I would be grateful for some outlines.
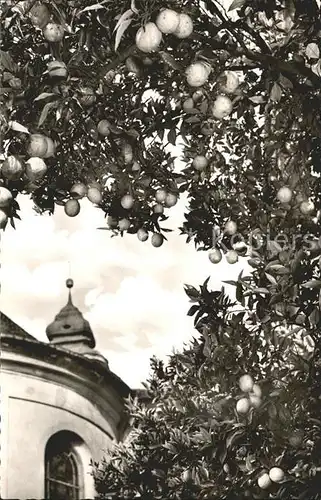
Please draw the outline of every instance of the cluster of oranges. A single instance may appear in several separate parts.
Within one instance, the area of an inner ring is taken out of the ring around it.
[[[52,43],[60,42],[64,36],[64,29],[62,25],[51,21],[51,14],[48,8],[45,4],[40,4],[36,3],[30,10],[29,15],[31,21],[34,26],[42,30],[44,38],[48,41]]]
[[[239,380],[239,386],[242,392],[247,395],[239,399],[236,404],[236,410],[239,415],[247,415],[251,408],[259,408],[262,403],[262,391],[260,386],[254,382],[252,376],[248,374],[243,374]],[[258,486],[262,489],[267,489],[274,483],[281,483],[283,480],[285,475],[283,470],[279,467],[273,466],[270,470],[261,472],[258,478]]]

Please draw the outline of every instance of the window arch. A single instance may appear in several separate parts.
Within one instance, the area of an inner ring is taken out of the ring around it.
[[[83,497],[83,468],[77,449],[82,444],[82,440],[74,433],[67,431],[60,431],[52,436],[47,443],[45,454],[45,498],[49,500],[78,500]]]

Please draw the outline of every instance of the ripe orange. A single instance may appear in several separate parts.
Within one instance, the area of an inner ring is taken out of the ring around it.
[[[129,229],[130,225],[130,221],[128,219],[124,218],[120,220],[118,226],[120,231],[127,231]]]
[[[97,128],[98,133],[105,137],[109,135],[110,133],[110,124],[106,119],[102,120],[98,123]]]
[[[213,106],[212,107],[212,113],[214,117],[218,119],[222,119],[227,116],[230,115],[233,109],[233,106],[232,102],[227,96],[219,95],[214,102]]]
[[[21,176],[23,172],[24,168],[22,162],[16,157],[12,155],[8,157],[7,157],[1,167],[1,173],[6,179],[11,180],[18,180]]]
[[[168,193],[166,196],[165,202],[165,206],[168,208],[170,208],[176,205],[178,199],[177,195],[172,193]]]
[[[192,165],[196,170],[201,171],[205,169],[208,165],[208,160],[205,156],[201,155],[197,155],[193,160]]]
[[[163,203],[165,201],[167,194],[166,190],[164,189],[158,189],[155,194],[155,198],[158,204],[159,203]]]
[[[136,36],[136,45],[139,50],[146,53],[152,52],[157,50],[162,40],[162,34],[154,22],[149,22],[144,26],[143,26],[137,31]]]
[[[289,442],[291,446],[296,447],[300,446],[303,440],[303,432],[301,431],[297,431],[292,434],[291,434],[289,438]]]
[[[128,195],[124,195],[121,200],[121,204],[123,208],[128,210],[132,208],[134,204],[134,199],[131,195],[127,194]]]
[[[307,215],[311,214],[314,211],[315,207],[314,203],[310,200],[305,200],[307,201],[302,201],[300,205],[300,210],[302,214]]]
[[[0,229],[4,229],[8,221],[8,217],[6,213],[1,209],[0,210]]]
[[[284,186],[280,188],[277,193],[277,198],[281,203],[285,203],[286,204],[290,202],[292,198],[292,190],[288,187]]]
[[[157,214],[162,214],[164,212],[164,208],[162,204],[158,203],[156,204],[155,204],[153,208],[153,212]]]
[[[175,31],[178,27],[180,20],[179,14],[174,11],[170,9],[163,9],[158,15],[156,20],[156,24],[158,28],[162,33],[167,34],[175,32]]]
[[[217,264],[217,263],[221,262],[222,258],[222,254],[220,250],[216,248],[216,249],[211,250],[208,255],[208,257],[211,263]]]
[[[258,408],[260,407],[262,402],[261,398],[251,393],[250,394],[249,396],[250,402],[253,408]]]
[[[251,392],[253,388],[254,384],[253,378],[248,374],[243,374],[239,379],[239,386],[242,392]]]
[[[193,101],[196,103],[201,100],[204,95],[204,91],[203,93],[202,89],[199,89],[195,91],[192,96]]]
[[[228,235],[232,235],[236,234],[237,230],[237,225],[234,221],[230,220],[226,222],[225,226],[225,230],[224,230]]]
[[[209,65],[203,62],[195,62],[190,65],[186,70],[185,75],[186,73],[187,82],[190,86],[194,87],[198,87],[203,86],[208,79],[211,69]]]
[[[48,148],[48,144],[47,139],[44,135],[40,134],[31,134],[27,153],[28,152],[29,156],[34,157],[42,158],[46,155]]]
[[[40,28],[44,28],[49,21],[50,19],[50,13],[46,5],[42,4],[38,5],[35,5],[30,9],[29,16],[32,24]]]
[[[184,101],[183,105],[183,109],[185,112],[189,112],[194,109],[194,102],[192,98],[188,98]]]
[[[282,482],[284,478],[284,472],[281,468],[277,467],[273,467],[269,472],[269,476],[272,481],[276,483]]]
[[[58,42],[59,42],[63,39],[64,35],[64,29],[62,25],[54,23],[49,23],[44,27],[43,32],[44,38],[48,41],[53,43]]]
[[[45,163],[42,158],[36,157],[32,157],[27,160],[26,165],[26,174],[28,178],[32,181],[38,180],[42,178],[43,178],[47,171],[47,167]]]
[[[263,473],[258,479],[258,486],[262,489],[266,489],[270,487],[272,483],[268,473]]]
[[[132,166],[132,172],[140,172],[141,168],[138,162],[136,161],[135,160]]]
[[[55,145],[52,139],[48,137],[46,137],[47,145],[47,151],[44,157],[44,158],[48,158],[54,156],[55,154]]]
[[[64,62],[55,60],[48,63],[47,68],[48,66],[48,73],[50,77],[55,78],[53,77],[66,78],[68,74],[68,73],[66,64]]]
[[[251,394],[256,396],[260,398],[262,396],[262,392],[261,388],[258,384],[254,384],[251,391]]]
[[[152,236],[151,242],[153,246],[157,248],[161,246],[162,245],[164,240],[163,236],[159,233],[154,233]]]
[[[140,240],[138,241],[145,242],[148,238],[148,232],[143,228],[139,228],[137,232],[137,238]]]
[[[222,88],[223,92],[230,93],[234,93],[237,89],[239,86],[239,79],[236,73],[231,71],[226,71],[224,74],[224,82],[222,86]]]
[[[237,401],[236,408],[237,413],[242,414],[247,414],[250,408],[250,403],[248,399],[246,398],[241,398],[241,399]]]
[[[69,199],[65,204],[64,209],[65,213],[70,217],[74,217],[78,215],[80,211],[80,204],[78,200],[74,199]]]
[[[238,262],[238,253],[233,250],[231,250],[226,253],[226,261],[230,264],[236,264],[234,263]]]
[[[12,200],[12,193],[6,188],[2,186],[0,188],[0,208],[5,208],[9,206]]]
[[[188,37],[192,34],[193,30],[193,22],[190,16],[186,14],[182,13],[180,14],[179,15],[179,23],[176,29],[173,34],[177,37],[181,39],[187,38]]]
[[[75,183],[70,190],[70,195],[73,197],[71,198],[79,199],[83,198],[87,193],[87,187],[85,184],[81,183]]]
[[[94,187],[89,187],[87,191],[87,197],[89,201],[97,205],[101,203],[102,199],[102,194],[100,190],[98,188]]]

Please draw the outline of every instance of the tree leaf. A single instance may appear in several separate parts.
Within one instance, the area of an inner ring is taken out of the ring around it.
[[[123,35],[131,23],[132,22],[132,18],[128,20],[124,21],[119,27],[117,30],[115,40],[115,51],[117,50],[120,43]]]
[[[308,288],[321,288],[321,280],[311,280],[304,283],[302,285],[303,287]]]
[[[49,112],[52,108],[56,107],[57,103],[55,102],[50,102],[46,104],[45,104],[44,108],[43,108],[39,118],[38,125],[39,128],[45,121],[47,117]]]
[[[233,10],[241,7],[245,4],[246,0],[234,0],[230,6],[228,10],[228,11],[232,11]]]
[[[315,43],[309,43],[306,48],[305,53],[308,59],[319,59],[320,55],[320,50],[317,44]]]
[[[270,99],[275,102],[281,101],[280,100],[282,96],[282,90],[280,86],[275,82],[272,87],[270,94]]]
[[[4,51],[0,50],[0,66],[12,73],[14,73],[16,72],[18,67],[14,62],[9,53]]]
[[[168,141],[169,142],[173,145],[175,146],[176,142],[176,129],[174,126],[169,132],[167,137]]]
[[[24,133],[30,134],[29,130],[26,127],[15,121],[10,121],[8,125],[12,130]]]
[[[34,99],[34,101],[38,101],[44,99],[45,99],[52,96],[58,96],[54,93],[49,93],[45,92],[43,93],[42,93]]]

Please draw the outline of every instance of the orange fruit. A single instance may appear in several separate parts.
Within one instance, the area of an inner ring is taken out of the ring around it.
[[[24,170],[24,168],[22,162],[16,157],[12,155],[8,157],[7,157],[1,167],[1,173],[6,179],[11,180],[18,180],[21,176]]]
[[[42,28],[40,29],[44,28],[49,21],[50,19],[50,13],[46,5],[42,4],[36,4],[30,9],[29,16],[32,24],[37,27]]]
[[[227,221],[227,223],[225,225],[225,230],[224,230],[228,235],[232,235],[236,234],[237,230],[237,225],[234,221],[230,220],[231,221]]]
[[[301,431],[297,431],[290,435],[289,440],[290,445],[294,447],[297,447],[301,445],[303,438],[303,432]]]
[[[186,74],[187,83],[193,87],[198,87],[203,86],[208,79],[209,75],[210,75],[211,69],[209,65],[203,62],[196,62],[187,67],[185,74]]]
[[[141,168],[138,162],[136,161],[135,160],[132,166],[132,171],[135,172],[140,172]]]
[[[106,119],[102,120],[98,123],[97,128],[98,133],[105,137],[109,135],[110,133],[110,124]]]
[[[284,472],[281,468],[277,467],[273,467],[269,472],[269,476],[272,481],[276,483],[282,482],[284,478]]]
[[[89,201],[95,204],[100,204],[102,200],[102,194],[100,190],[95,187],[89,187],[87,191],[87,197]]]
[[[196,103],[200,101],[204,95],[204,91],[203,93],[202,89],[199,89],[195,91],[192,96],[193,101]]]
[[[1,209],[0,210],[0,229],[4,229],[8,221],[8,217],[6,213]]]
[[[162,204],[158,203],[159,204],[154,205],[153,210],[154,213],[158,214],[162,214],[164,212],[164,208]]]
[[[260,397],[255,395],[251,393],[250,393],[249,397],[251,405],[255,408],[259,408],[261,405],[262,401]]]
[[[226,253],[226,261],[230,264],[236,264],[234,263],[238,262],[238,253],[233,250],[231,250]]]
[[[155,194],[155,198],[158,204],[159,203],[163,203],[165,201],[167,194],[167,192],[163,189],[158,189]]]
[[[65,63],[64,62],[55,60],[48,63],[47,67],[48,69],[49,76],[52,77],[66,78],[68,74],[67,67]]]
[[[83,198],[87,193],[87,187],[85,184],[81,183],[75,183],[70,190],[70,196],[71,194],[72,198],[79,199]]]
[[[127,194],[128,195],[124,195],[121,200],[121,204],[123,208],[128,210],[132,208],[134,204],[134,199],[131,195]]]
[[[239,79],[236,73],[231,71],[226,71],[223,76],[223,83],[222,88],[223,92],[230,93],[234,93],[237,89],[239,86]]]
[[[5,208],[9,206],[12,200],[12,193],[6,188],[2,186],[0,188],[0,208]]]
[[[26,174],[28,178],[32,181],[38,180],[42,178],[43,178],[47,171],[47,167],[45,163],[42,158],[36,157],[32,157],[27,160],[26,165]]]
[[[43,32],[44,38],[48,41],[53,43],[58,42],[59,42],[63,39],[64,35],[64,29],[62,25],[54,23],[49,23],[44,27]]]
[[[156,20],[156,24],[158,28],[163,34],[167,34],[175,32],[175,31],[178,27],[180,19],[179,14],[174,11],[175,10],[167,9],[163,9],[158,15]]]
[[[140,240],[138,241],[145,242],[148,238],[148,232],[143,228],[139,228],[137,232],[137,238]]]
[[[42,158],[46,155],[48,148],[48,144],[47,139],[44,135],[40,134],[31,134],[27,153],[28,152],[29,156],[34,157]]]
[[[220,250],[218,249],[214,249],[209,252],[208,257],[211,263],[217,264],[218,263],[222,260],[222,254]]]
[[[174,194],[172,193],[168,193],[166,196],[165,202],[165,206],[168,208],[175,206],[178,200],[178,197]]]
[[[130,221],[128,219],[124,218],[120,220],[118,226],[121,232],[122,231],[127,231],[129,229],[130,225]]]
[[[53,157],[55,154],[55,146],[54,142],[51,138],[47,137],[46,136],[47,146],[47,151],[44,157],[45,158]]]
[[[164,240],[163,236],[159,233],[154,233],[152,236],[151,242],[153,246],[157,248],[161,246],[162,245]]]
[[[290,202],[292,198],[292,190],[289,188],[285,186],[284,186],[280,188],[277,193],[277,198],[281,203],[285,203],[286,204]]]
[[[250,404],[249,399],[245,398],[241,398],[241,399],[237,401],[236,408],[237,413],[242,414],[247,414],[250,408]]]
[[[251,394],[257,396],[257,397],[261,397],[262,396],[262,392],[261,387],[257,384],[254,383],[253,388],[252,386]]]
[[[223,95],[219,95],[214,102],[214,103],[212,107],[212,113],[214,117],[218,119],[222,119],[231,114],[233,107],[232,101],[228,97]]]
[[[180,14],[179,15],[179,23],[176,29],[173,34],[177,37],[181,39],[187,38],[188,37],[192,34],[193,30],[193,22],[190,16],[186,14],[182,13]]]
[[[315,207],[314,203],[310,200],[305,200],[307,201],[302,201],[300,205],[300,210],[302,214],[307,215],[311,214],[314,211]]]
[[[203,155],[197,155],[193,160],[192,165],[196,170],[201,171],[205,169],[208,165],[208,159]]]
[[[239,386],[242,392],[251,392],[253,388],[254,384],[253,378],[249,375],[247,374],[243,374],[239,379]]]
[[[74,199],[69,199],[65,204],[64,209],[65,213],[70,217],[74,217],[78,215],[80,211],[80,204],[78,200]]]
[[[258,479],[258,486],[262,489],[266,489],[270,487],[272,483],[268,473],[263,473]]]
[[[183,105],[183,109],[185,112],[189,112],[194,109],[194,100],[192,98],[188,98],[184,101]]]
[[[162,40],[162,34],[154,22],[149,22],[144,26],[143,26],[137,31],[136,36],[136,45],[139,50],[147,53],[152,52],[157,50]]]

